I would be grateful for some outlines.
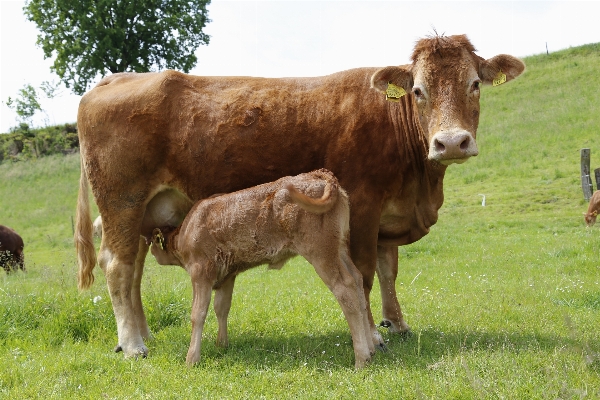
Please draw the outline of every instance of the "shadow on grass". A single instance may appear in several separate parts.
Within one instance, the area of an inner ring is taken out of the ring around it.
[[[387,342],[388,352],[377,351],[372,360],[372,365],[378,367],[428,370],[434,368],[441,359],[457,357],[466,353],[510,353],[516,355],[528,352],[546,354],[550,356],[557,351],[568,352],[582,356],[587,366],[596,371],[600,371],[600,354],[586,342],[578,338],[574,329],[567,323],[564,336],[531,334],[510,331],[490,332],[478,330],[464,330],[445,332],[433,329],[426,329],[414,332],[408,337],[387,333],[381,328],[382,333]],[[354,368],[354,355],[349,330],[335,330],[328,333],[315,334],[294,332],[290,334],[256,332],[230,333],[230,346],[225,349],[216,347],[214,334],[204,335],[202,343],[202,355],[198,368],[247,368],[257,370],[266,370],[289,371],[304,367],[328,371],[345,370]],[[169,344],[162,342],[165,336],[153,343],[154,351],[179,353],[180,361],[184,362],[190,337],[180,330],[176,337],[169,337]]]

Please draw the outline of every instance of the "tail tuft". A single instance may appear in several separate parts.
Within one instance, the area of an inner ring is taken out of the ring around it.
[[[81,162],[80,183],[76,214],[76,222],[74,240],[75,247],[77,252],[79,269],[78,272],[78,288],[81,290],[89,288],[94,282],[93,270],[96,264],[96,254],[93,239],[93,226],[90,211],[88,182],[83,160],[83,155],[81,155]]]

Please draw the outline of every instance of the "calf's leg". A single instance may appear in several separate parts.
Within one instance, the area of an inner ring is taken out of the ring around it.
[[[369,341],[369,336],[371,329],[367,311],[363,288],[362,276],[352,261],[347,251],[343,251],[341,258],[344,265],[348,272],[354,277],[356,284],[357,292],[363,316],[363,322],[364,332],[368,335],[367,340],[371,356],[375,353],[375,345],[378,345],[384,339],[376,340],[372,337]]]
[[[206,272],[202,270],[202,265],[198,263],[193,263],[188,268],[192,283],[193,290],[192,313],[191,311],[192,332],[190,344],[186,359],[186,363],[190,366],[200,361],[200,355],[202,335],[204,325],[211,299],[213,281],[207,279]]]
[[[381,325],[388,327],[390,332],[396,333],[407,334],[411,329],[405,321],[397,298],[395,284],[398,272],[398,246],[378,246],[378,259],[376,272],[379,280],[382,299],[382,308],[383,320]]]
[[[218,323],[218,331],[216,343],[218,347],[227,347],[228,345],[227,318],[231,307],[232,296],[235,280],[235,275],[233,275],[223,283],[215,292],[214,307]]]
[[[365,302],[360,298],[361,294],[355,278],[339,257],[335,260],[309,260],[315,269],[317,273],[332,292],[336,298],[344,314],[350,329],[352,337],[355,356],[355,368],[359,369],[365,366],[371,360],[371,352],[369,344],[369,334],[364,325]]]

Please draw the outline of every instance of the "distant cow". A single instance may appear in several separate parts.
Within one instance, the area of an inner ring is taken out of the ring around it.
[[[593,226],[596,222],[597,215],[600,210],[600,190],[596,190],[593,194],[590,200],[587,213],[584,213],[585,222],[589,227]]]
[[[96,237],[101,238],[102,236],[102,220],[101,216],[99,216],[94,220],[93,225],[93,235]]]
[[[218,322],[217,345],[228,345],[227,322],[236,275],[254,266],[269,264],[269,268],[279,269],[290,258],[299,254],[308,260],[335,296],[343,311],[351,331],[354,347],[356,368],[363,367],[374,352],[362,286],[362,276],[351,260],[348,247],[349,231],[349,203],[348,196],[330,171],[323,169],[291,177],[285,177],[273,182],[198,202],[190,211],[180,227],[157,228],[153,230],[151,251],[159,263],[165,265],[182,265],[189,273],[193,284],[192,337],[186,360],[189,365],[199,362],[202,332],[210,301],[212,288],[216,290],[214,307]]]
[[[19,268],[25,272],[24,257],[24,243],[20,235],[19,235],[11,228],[1,225],[0,226],[0,266],[8,273]]]

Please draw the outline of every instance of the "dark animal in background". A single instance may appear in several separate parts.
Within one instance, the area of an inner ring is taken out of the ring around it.
[[[600,210],[600,190],[595,191],[590,199],[588,210],[584,215],[585,221],[588,227],[593,226],[596,222],[597,215]]]
[[[23,251],[24,247],[24,243],[20,235],[19,235],[11,228],[1,225],[0,226],[0,266],[8,273],[19,268],[25,272],[24,255]]]

